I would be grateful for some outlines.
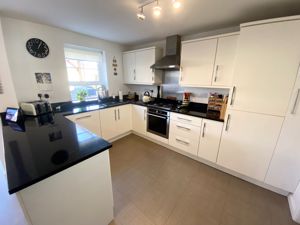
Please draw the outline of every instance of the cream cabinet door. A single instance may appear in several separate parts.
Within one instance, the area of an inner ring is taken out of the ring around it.
[[[231,35],[233,36],[222,37],[218,39],[218,44],[215,62],[214,69],[214,73],[212,81],[212,86],[225,86],[227,87],[232,86],[233,75],[234,71],[235,62],[237,46],[238,39],[239,35]]]
[[[300,61],[300,20],[271,23],[247,27],[242,27],[240,34],[239,40],[237,57],[233,83],[235,90],[232,94],[231,109],[281,116],[285,116],[287,111],[294,84],[296,79],[297,71]]]
[[[130,131],[131,129],[132,131],[132,122],[131,109],[131,105],[123,105],[125,106],[120,106],[116,108],[117,112],[117,134],[120,135]]]
[[[101,131],[100,118],[99,111],[91,111],[93,112],[89,112],[77,114],[69,116],[67,116],[67,118],[75,123],[88,130],[99,136],[101,136]]]
[[[279,135],[284,118],[282,117],[272,116],[261,114],[251,113],[232,110],[228,110],[221,141],[217,162],[217,164],[234,171],[260,181],[264,181]]]
[[[191,86],[195,87],[202,86],[210,86],[212,81],[214,66],[215,57],[217,45],[217,39],[208,39],[210,40],[205,40],[189,42],[183,43],[182,45],[181,64],[182,68],[180,76],[180,86]]]
[[[269,169],[265,182],[270,185],[293,193],[295,191],[300,180],[300,148],[299,150],[300,142],[300,72],[292,95],[288,112],[286,116],[276,149],[272,160]]]
[[[205,119],[203,119],[201,131],[199,148],[198,153],[198,157],[205,159],[214,163],[216,163],[217,159],[222,131],[223,126],[223,122],[214,121]]]
[[[117,121],[118,117],[117,112],[117,107],[112,107],[114,108],[111,108],[100,110],[100,118],[101,122],[102,136],[103,138],[108,140],[118,136],[117,125]]]
[[[127,53],[123,53],[123,77],[124,83],[131,84],[135,83],[136,77],[135,64],[136,64],[135,60],[136,60],[135,56],[135,52],[129,52]]]
[[[136,51],[136,82],[142,84],[150,84],[154,83],[154,77],[155,75],[153,70],[149,67],[152,66],[155,62],[155,48],[151,49],[148,49]]]
[[[147,119],[147,108],[142,106],[134,105],[132,105],[132,121],[133,131],[134,131],[141,134],[146,135]]]

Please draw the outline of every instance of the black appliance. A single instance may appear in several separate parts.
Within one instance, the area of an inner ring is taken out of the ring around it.
[[[154,107],[148,106],[147,115],[147,131],[154,134],[162,137],[168,139],[169,135],[169,124],[170,120],[169,116],[169,112],[165,110]]]
[[[173,35],[175,36],[171,36],[167,37],[166,44],[166,56],[156,62],[155,63],[155,64],[151,66],[151,69],[160,70],[180,70],[181,52],[181,37],[178,35]]]

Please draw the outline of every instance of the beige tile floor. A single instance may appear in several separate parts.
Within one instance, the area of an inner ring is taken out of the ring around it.
[[[130,135],[113,143],[113,147],[110,152],[114,198],[114,207],[115,218],[111,225],[290,225],[295,224],[291,218],[288,205],[287,198],[256,186],[181,155],[135,135]]]

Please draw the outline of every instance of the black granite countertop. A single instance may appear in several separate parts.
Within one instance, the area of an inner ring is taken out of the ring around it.
[[[111,144],[87,130],[82,128],[65,118],[65,116],[92,111],[129,104],[134,104],[147,107],[149,104],[133,100],[125,100],[123,101],[108,101],[99,103],[98,101],[73,104],[69,102],[52,104],[55,113],[37,117],[26,117],[24,123],[19,125],[6,123],[2,115],[3,133],[6,165],[9,193],[12,194],[64,170],[78,163],[104,151],[111,148]],[[176,103],[173,108],[167,111],[223,122],[223,121],[206,113],[206,108],[205,104],[191,104],[191,107],[179,110]]]
[[[92,111],[99,110],[107,108],[119,106],[121,105],[132,104],[144,106],[146,107],[150,106],[154,107],[151,104],[142,102],[143,101],[127,100],[120,101],[116,100],[118,101],[112,101],[102,102],[100,103],[96,101],[88,103],[82,103],[84,104],[77,103],[73,104],[69,103],[58,103],[53,105],[53,107],[54,111],[58,105],[60,109],[56,112],[62,112],[65,116],[75,114],[87,112]],[[174,105],[171,109],[166,111],[197,117],[222,122],[224,122],[224,120],[220,119],[214,115],[207,113],[207,104],[195,103],[191,103],[189,107],[181,109],[177,108],[178,104],[173,101]]]
[[[84,129],[65,118],[63,113],[55,113],[37,117],[27,117],[24,122],[19,124],[7,124],[3,118],[4,116],[2,113],[3,135],[5,151],[6,168],[9,193],[12,194],[64,170],[112,147],[112,145],[108,142],[85,129]]]

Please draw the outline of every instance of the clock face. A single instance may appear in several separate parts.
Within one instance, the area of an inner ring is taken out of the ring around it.
[[[28,40],[26,44],[27,51],[33,56],[39,58],[44,58],[48,56],[49,52],[49,48],[47,44],[43,41],[37,38],[32,38]]]

